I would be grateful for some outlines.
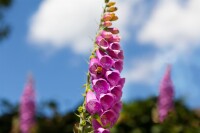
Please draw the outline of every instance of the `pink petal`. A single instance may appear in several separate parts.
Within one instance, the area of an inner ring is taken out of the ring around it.
[[[120,79],[120,75],[118,71],[107,71],[106,73],[106,77],[110,84],[113,86],[117,85]]]
[[[98,98],[100,95],[101,94],[103,93],[103,94],[107,93],[109,88],[110,88],[110,86],[106,80],[102,78],[98,79],[95,79],[92,81],[93,85],[93,89],[95,92]]]
[[[97,50],[96,53],[97,56],[101,65],[102,66],[106,69],[110,69],[113,65],[114,64],[114,60],[108,55],[106,55],[103,51],[99,50]]]
[[[96,40],[96,44],[102,48],[103,49],[107,49],[109,46],[108,42],[101,36],[97,36]]]
[[[106,93],[108,94],[101,94],[100,97],[100,102],[104,110],[109,110],[107,109],[111,108],[112,104],[113,106],[114,100],[114,96],[110,93]]]
[[[88,90],[86,97],[86,107],[87,111],[91,114],[99,113],[101,109],[101,105],[97,99],[94,93],[95,92],[89,91]]]
[[[112,110],[108,110],[104,112],[103,112],[101,116],[100,117],[101,121],[103,125],[104,126],[108,126],[112,127],[116,121],[116,117],[117,117],[116,113]]]
[[[121,60],[117,60],[113,63],[115,64],[113,65],[115,69],[119,71],[120,73],[123,69],[123,61]]]
[[[122,96],[122,88],[119,84],[118,86],[113,86],[115,87],[110,88],[110,91],[114,96],[116,102],[120,101],[120,100]]]

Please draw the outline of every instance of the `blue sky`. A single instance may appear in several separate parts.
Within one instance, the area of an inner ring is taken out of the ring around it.
[[[84,2],[76,0],[72,1],[68,0],[48,0],[44,1],[34,0],[16,0],[11,8],[5,14],[5,20],[10,24],[12,31],[9,37],[3,41],[0,47],[0,98],[6,98],[13,102],[18,102],[26,81],[27,74],[31,71],[35,79],[36,83],[37,101],[43,101],[52,99],[58,101],[62,110],[69,110],[74,109],[80,103],[82,98],[81,94],[84,90],[82,87],[86,79],[86,74],[88,66],[87,61],[92,44],[91,38],[94,36],[102,7],[102,0],[85,0]],[[173,67],[172,77],[176,91],[176,98],[184,98],[188,106],[194,108],[200,107],[200,82],[200,63],[199,59],[200,43],[200,28],[199,24],[200,12],[198,12],[200,5],[199,0],[189,1],[185,1],[184,6],[180,0],[161,0],[150,2],[146,0],[125,0],[127,1],[118,0],[119,11],[118,12],[120,19],[115,25],[121,30],[122,40],[122,44],[125,54],[125,64],[123,74],[127,79],[123,95],[123,100],[128,101],[138,99],[143,99],[153,95],[158,95],[158,90],[159,82],[164,72],[167,63],[171,63]]]

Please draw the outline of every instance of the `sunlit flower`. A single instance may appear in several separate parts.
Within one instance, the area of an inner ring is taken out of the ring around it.
[[[95,133],[109,133],[111,128],[117,121],[119,117],[122,106],[121,98],[122,96],[122,89],[125,82],[125,78],[121,78],[120,74],[123,69],[123,63],[124,55],[120,45],[121,38],[118,34],[120,29],[114,27],[110,27],[113,21],[118,19],[114,12],[118,9],[114,6],[116,2],[111,2],[106,4],[107,6],[105,10],[106,11],[102,16],[101,22],[102,24],[98,34],[97,35],[95,41],[95,50],[93,54],[92,58],[90,58],[89,68],[90,80],[92,84],[92,89],[86,93],[86,110],[91,114],[92,118],[92,124]]]

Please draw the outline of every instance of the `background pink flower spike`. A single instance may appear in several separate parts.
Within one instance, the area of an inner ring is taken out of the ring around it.
[[[28,81],[25,87],[23,94],[21,98],[20,105],[20,127],[21,133],[30,133],[31,128],[34,126],[35,122],[35,114],[36,110],[35,99],[34,82],[32,76],[30,75],[28,79]]]
[[[161,82],[160,88],[160,92],[158,102],[158,109],[159,121],[162,122],[165,120],[168,115],[168,113],[173,109],[173,105],[174,89],[173,84],[171,78],[171,65],[168,65],[167,69],[163,78]]]

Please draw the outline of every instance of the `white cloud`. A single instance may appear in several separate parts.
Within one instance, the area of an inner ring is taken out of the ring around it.
[[[126,74],[127,79],[128,83],[146,83],[150,84],[155,83],[156,78],[159,76],[161,70],[163,70],[164,66],[169,63],[173,64],[179,59],[190,55],[188,54],[193,51],[197,47],[199,47],[200,41],[200,0],[191,0],[187,1],[184,5],[178,0],[160,0],[157,4],[149,18],[142,27],[138,34],[138,40],[143,44],[151,45],[157,48],[156,53],[150,57],[141,58],[137,59],[140,61],[134,61],[134,65],[131,66]]]
[[[92,46],[91,38],[95,36],[102,11],[104,5],[103,0],[86,0],[82,1],[78,0],[46,0],[41,3],[39,9],[35,13],[32,18],[30,24],[29,39],[40,47],[44,47],[49,46],[57,49],[65,47],[69,47],[77,53],[84,53],[89,51]],[[120,27],[121,32],[124,37],[128,36],[126,29],[128,24],[131,13],[131,8],[134,4],[139,2],[139,0],[130,0],[122,1],[120,0],[116,3],[120,10],[116,13],[119,14],[120,20],[115,24]]]
[[[158,71],[162,69],[166,63],[174,63],[181,56],[195,48],[200,40],[200,0],[188,0],[184,6],[180,4],[180,0],[159,0],[155,8],[153,8],[152,13],[148,19],[144,18],[150,12],[146,11],[148,2],[147,0],[125,0],[127,1],[118,0],[116,5],[120,8],[116,15],[119,15],[119,20],[115,23],[120,29],[123,40],[124,39],[132,38],[129,30],[137,26],[143,24],[141,29],[138,33],[138,40],[143,44],[149,44],[156,47],[157,51],[154,55],[134,61],[134,65],[128,68],[125,74],[129,83],[140,82],[152,83],[156,80],[153,80],[152,75],[158,75]],[[91,38],[93,38],[96,32],[103,6],[103,0],[86,0],[82,1],[78,0],[44,0],[31,19],[29,37],[33,43],[41,47],[49,47],[56,49],[67,47],[71,49],[78,54],[88,52],[92,46]],[[133,10],[137,7],[137,12]]]
[[[160,47],[172,45],[172,46],[178,43],[189,44],[187,43],[195,44],[195,43],[200,41],[200,24],[199,26],[200,20],[200,1],[198,0],[188,0],[186,4],[185,5],[181,4],[180,0],[160,0],[153,12],[150,18],[146,23],[142,29],[139,34],[139,40],[142,42],[151,42],[156,45]]]
[[[50,46],[56,48],[62,48],[68,46],[72,48],[76,52],[83,52],[87,51],[91,46],[92,42],[90,39],[90,35],[94,35],[98,26],[98,21],[99,21],[103,5],[103,0],[86,0],[82,1],[78,0],[46,0],[41,3],[39,8],[33,16],[31,20],[30,27],[29,38],[39,46],[45,47],[43,45]]]
[[[156,83],[160,75],[157,74],[162,73],[161,70],[162,69],[166,67],[166,65],[176,61],[175,51],[170,51],[172,52],[166,51],[161,52],[163,53],[158,53],[155,55],[150,56],[141,58],[138,59],[133,61],[131,67],[128,68],[128,70],[126,70],[124,74],[127,79],[127,83],[136,83],[149,84],[151,85]]]

